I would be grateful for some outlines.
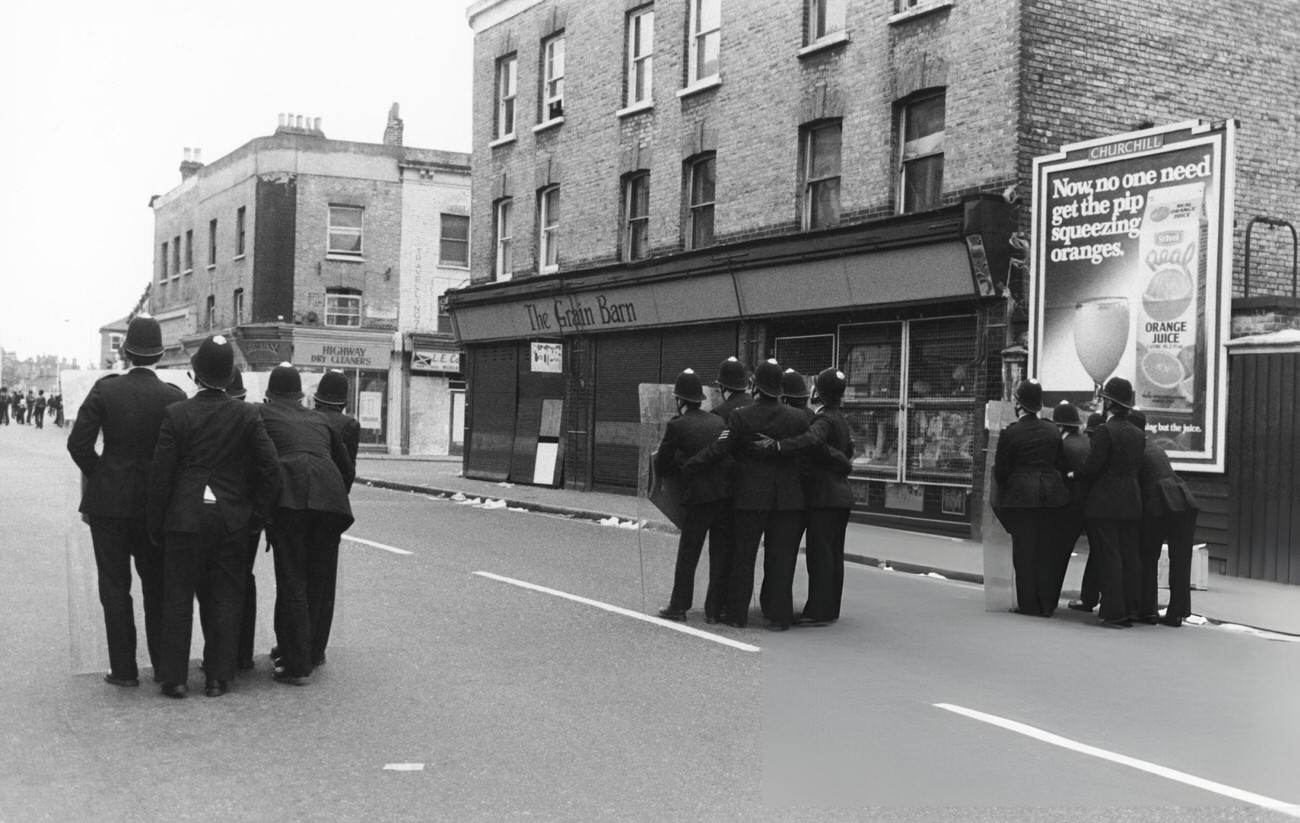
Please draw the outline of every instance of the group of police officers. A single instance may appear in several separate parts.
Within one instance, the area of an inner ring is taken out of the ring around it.
[[[848,480],[854,448],[850,428],[840,408],[846,386],[845,374],[833,368],[818,373],[813,384],[819,410],[810,409],[808,385],[803,375],[770,359],[758,365],[751,378],[745,365],[733,356],[721,364],[715,384],[723,400],[708,412],[701,410],[705,399],[701,378],[690,368],[678,375],[673,391],[679,414],[668,423],[652,462],[658,475],[678,478],[685,515],[678,547],[673,588],[668,605],[657,613],[665,619],[683,621],[692,606],[695,572],[706,536],[709,542],[709,581],[704,604],[705,622],[744,627],[748,622],[759,543],[764,546],[764,576],[758,602],[769,629],[783,631],[796,624],[827,625],[839,619],[843,584],[844,536],[853,499]],[[807,532],[808,601],[795,613],[792,592],[800,541]]]
[[[1052,420],[1042,418],[1043,388],[1036,380],[1021,381],[1013,392],[1016,421],[1001,432],[994,459],[994,512],[1011,535],[1017,612],[1050,618],[1059,603],[1069,558],[1080,535],[1087,534],[1089,551],[1079,599],[1068,602],[1067,608],[1089,613],[1099,605],[1100,626],[1121,629],[1140,623],[1179,626],[1191,613],[1190,601],[1192,548],[1198,505],[1186,483],[1174,473],[1164,449],[1145,435],[1146,415],[1134,407],[1133,386],[1124,377],[1111,377],[1101,389],[1102,411],[1091,415],[1081,435],[1079,410],[1064,401],[1053,410]],[[1167,544],[1169,601],[1163,616],[1158,611],[1158,565]]]
[[[252,669],[256,600],[253,566],[263,528],[274,554],[276,589],[272,678],[277,682],[304,686],[315,667],[323,665],[333,616],[339,540],[353,520],[348,497],[354,477],[360,425],[342,412],[349,394],[346,376],[334,371],[323,374],[314,397],[315,410],[304,407],[300,373],[286,362],[270,372],[264,405],[244,404],[245,391],[230,342],[220,334],[205,339],[191,359],[192,377],[199,390],[193,398],[159,378],[154,369],[163,352],[159,322],[143,314],[131,320],[123,346],[130,370],[98,380],[81,406],[68,441],[69,452],[84,476],[80,512],[90,526],[111,666],[104,680],[113,686],[139,686],[131,579],[132,561],[140,579],[149,659],[164,696],[186,697],[194,603],[197,598],[204,641],[202,664],[206,696],[217,697],[228,692],[236,669]]]

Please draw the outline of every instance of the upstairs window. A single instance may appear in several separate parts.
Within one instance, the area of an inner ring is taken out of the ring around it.
[[[495,139],[501,139],[513,137],[515,133],[515,107],[517,72],[517,56],[511,55],[498,61],[496,71],[496,94]]]
[[[328,242],[327,255],[358,258],[362,256],[363,209],[359,207],[329,205]]]
[[[325,312],[325,326],[336,326],[357,327],[361,325],[361,292],[355,289],[339,288],[331,288],[327,290]]]
[[[211,219],[209,224],[208,253],[208,266],[215,266],[217,259],[217,231],[218,221],[215,219]]]
[[[160,247],[161,251],[159,262],[159,279],[164,280],[168,277],[169,243],[163,242]]]
[[[808,40],[809,44],[843,31],[845,27],[846,0],[809,0],[808,7]]]
[[[542,121],[547,122],[563,118],[565,59],[565,38],[562,34],[544,41],[542,49],[543,60]]]
[[[689,83],[692,85],[717,76],[719,71],[720,41],[720,12],[721,0],[690,0],[689,77]]]
[[[712,246],[714,237],[714,215],[716,180],[716,155],[710,154],[691,161],[687,168],[688,214],[688,232],[689,248],[696,249]]]
[[[652,97],[654,18],[653,7],[629,14],[627,35],[628,49],[627,82],[626,104],[630,106],[651,101]]]
[[[216,327],[216,319],[215,296],[210,295],[206,298],[205,309],[205,328],[210,331]]]
[[[236,227],[235,232],[236,236],[235,253],[236,257],[244,256],[245,252],[245,225],[246,207],[241,207],[237,209],[236,218]]]
[[[173,276],[179,275],[181,268],[181,240],[180,236],[175,236],[172,242],[172,267],[171,272]]]
[[[900,114],[900,133],[901,156],[900,168],[901,212],[908,213],[938,208],[941,204],[944,157],[945,98],[942,93],[919,98],[904,105]]]
[[[244,312],[244,290],[241,288],[233,290],[233,310],[234,324],[239,325],[245,321]]]
[[[113,333],[109,335],[109,345],[110,353],[116,358],[124,339],[123,335]]]
[[[840,207],[841,139],[842,135],[840,120],[805,128],[802,150],[803,158],[803,226],[807,231],[835,226],[839,222]]]
[[[513,203],[512,198],[503,198],[496,203],[494,219],[495,249],[494,274],[499,282],[511,279],[513,269],[512,249]]]
[[[440,265],[462,268],[469,268],[469,217],[443,213],[440,217],[440,250],[439,261]]]
[[[644,258],[648,251],[649,209],[649,172],[641,172],[628,176],[624,181],[624,258],[630,261]]]
[[[184,265],[184,270],[189,273],[193,268],[193,230],[187,230],[185,236]]]
[[[538,197],[539,234],[538,260],[540,273],[551,273],[559,270],[558,251],[560,235],[560,186],[551,186],[540,191]]]

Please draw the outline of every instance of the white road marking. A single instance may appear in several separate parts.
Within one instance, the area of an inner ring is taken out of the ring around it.
[[[382,550],[401,555],[412,555],[412,552],[380,543],[359,538],[345,534],[341,537],[346,540]]]
[[[1130,767],[1194,787],[1285,814],[1291,817],[1300,818],[1300,804],[1293,804],[1198,777],[1176,770],[1085,744],[1015,721],[947,703],[936,703],[936,707],[1027,736],[1040,741]]]
[[[425,767],[425,763],[392,763],[383,765],[383,770],[402,771],[422,771]]]
[[[729,638],[690,627],[681,623],[647,615],[620,607],[542,586],[484,571],[475,571],[475,575],[539,592],[556,596],[666,628],[705,639],[747,652],[760,652],[759,647],[733,640]]]

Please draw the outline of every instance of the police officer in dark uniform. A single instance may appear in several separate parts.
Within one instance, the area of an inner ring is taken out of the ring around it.
[[[1098,544],[1085,513],[1084,531],[1088,536],[1089,551],[1081,580],[1080,599],[1070,601],[1066,606],[1073,610],[1089,613],[1095,608],[1100,599],[1099,584],[1100,552],[1092,549]],[[1104,415],[1098,412],[1094,412],[1089,415],[1084,428],[1084,434],[1091,450],[1091,443],[1096,431],[1105,421]],[[1076,478],[1068,478],[1067,483],[1082,483]],[[1084,487],[1085,507],[1086,511],[1086,487]],[[1073,471],[1077,472],[1077,468],[1066,471]]]
[[[806,380],[798,371],[792,368],[786,368],[782,375],[782,393],[781,402],[803,413],[811,426],[816,412],[808,404],[810,394]],[[769,616],[769,577],[765,574],[760,589],[760,610],[765,617]],[[795,454],[796,467],[807,497],[809,479],[809,470],[802,457]],[[796,548],[803,542],[807,529],[807,511],[805,510],[796,542]],[[758,444],[758,448],[776,448],[776,441],[766,438],[761,438]],[[794,566],[797,570],[797,555]]]
[[[1049,618],[1054,613],[1059,597],[1059,564],[1055,551],[1060,536],[1055,527],[1060,509],[1069,499],[1060,471],[1063,461],[1062,442],[1056,426],[1037,416],[1042,407],[1042,387],[1036,380],[1024,380],[1015,387],[1014,400],[1017,419],[1002,432],[995,454],[993,472],[998,488],[998,516],[1011,534],[1018,613]]]
[[[804,480],[808,598],[799,616],[799,622],[810,625],[830,624],[839,619],[844,573],[844,543],[849,514],[854,501],[848,477],[851,471],[854,448],[851,429],[841,409],[842,398],[847,385],[845,373],[829,367],[815,377],[816,399],[823,405],[810,421],[809,431],[802,435],[775,443],[778,452],[800,455]]]
[[[166,408],[150,473],[148,516],[150,538],[164,546],[164,632],[160,673],[163,695],[179,698],[186,697],[194,598],[201,589],[212,614],[205,624],[203,667],[206,676],[205,693],[212,698],[226,694],[235,669],[247,560],[248,529],[254,515],[266,523],[279,490],[279,475],[274,448],[256,410],[224,393],[233,378],[233,347],[223,335],[206,338],[191,359],[193,378],[200,390],[196,396]]]
[[[1199,507],[1194,495],[1183,480],[1173,470],[1166,452],[1149,437],[1145,442],[1139,478],[1143,502],[1143,512],[1140,536],[1141,590],[1137,620],[1153,624],[1158,622],[1177,628],[1191,614],[1190,605],[1192,547]],[[1169,604],[1163,619],[1158,616],[1158,567],[1162,545],[1168,545],[1168,564]],[[1145,415],[1134,409],[1128,417],[1138,428],[1145,430]]]
[[[266,402],[258,409],[278,453],[282,486],[272,525],[267,528],[275,559],[277,590],[275,610],[276,647],[272,653],[275,681],[292,685],[305,685],[313,667],[313,634],[309,594],[315,587],[319,592],[326,567],[336,567],[340,537],[353,521],[347,490],[355,475],[355,465],[341,438],[321,413],[302,406],[301,376],[291,364],[283,363],[273,370],[268,381]]]
[[[154,368],[164,351],[159,321],[143,314],[131,319],[122,349],[132,368],[123,375],[108,375],[96,382],[84,400],[66,447],[84,476],[80,511],[89,522],[97,567],[99,596],[104,615],[111,668],[104,681],[117,686],[138,686],[137,646],[131,590],[131,565],[133,558],[143,597],[146,641],[153,670],[158,677],[163,629],[163,556],[160,548],[150,542],[146,526],[147,478],[165,408],[186,398],[182,390],[159,379]],[[97,438],[103,434],[103,454],[95,452]]]
[[[1090,485],[1084,512],[1091,523],[1090,540],[1096,538],[1089,551],[1100,552],[1100,618],[1104,627],[1127,628],[1138,613],[1141,585],[1140,553],[1139,549],[1142,502],[1138,476],[1144,449],[1144,434],[1128,420],[1128,414],[1133,405],[1133,390],[1130,381],[1120,377],[1111,377],[1103,387],[1102,396],[1106,420],[1094,434],[1088,459],[1082,469],[1071,473],[1073,479],[1080,479]]]
[[[1059,561],[1059,573],[1054,587],[1056,596],[1051,602],[1058,602],[1075,544],[1084,530],[1086,522],[1084,511],[1087,490],[1080,481],[1071,479],[1066,482],[1069,499],[1059,516],[1058,522],[1060,541],[1056,549]],[[1089,440],[1081,432],[1081,422],[1077,408],[1064,399],[1053,410],[1053,421],[1060,432],[1064,460],[1063,468],[1066,473],[1081,470],[1090,450]]]
[[[711,409],[712,412],[722,418],[725,423],[730,417],[731,411],[751,404],[754,400],[748,392],[750,385],[747,367],[737,357],[733,356],[723,361],[719,366],[718,375],[714,385],[719,388],[723,401]]]
[[[710,625],[719,622],[729,583],[730,558],[723,558],[722,552],[730,549],[730,539],[719,539],[720,531],[729,538],[731,533],[728,480],[730,465],[728,460],[687,477],[681,495],[686,513],[678,545],[673,587],[668,606],[658,611],[659,617],[683,622],[692,605],[696,569],[706,536],[709,540],[709,580],[704,605],[705,619]],[[665,477],[679,475],[685,462],[715,441],[725,427],[722,418],[701,410],[704,394],[699,376],[689,367],[677,377],[674,387],[678,415],[668,422],[654,459],[654,472]]]
[[[713,444],[686,463],[686,473],[698,472],[728,457],[735,459],[733,501],[736,545],[729,589],[726,623],[738,627],[747,626],[749,601],[753,593],[754,567],[760,540],[765,547],[764,575],[772,577],[768,605],[770,628],[785,631],[793,622],[792,585],[804,505],[801,483],[793,456],[755,447],[762,436],[778,440],[803,434],[809,426],[803,413],[782,403],[782,368],[771,358],[759,366],[754,375],[754,403],[732,411],[727,427]]]
[[[264,526],[255,517],[250,520],[248,532],[246,576],[237,652],[237,669],[250,670],[255,667],[253,661],[256,623],[257,592],[254,568]],[[231,383],[226,389],[226,393],[233,398],[241,401],[246,398],[247,391],[242,378],[242,371],[235,366]]]
[[[325,653],[332,626],[337,580],[338,543],[333,543],[332,550],[314,553],[309,571],[308,605],[312,629],[312,666],[322,666],[326,660]],[[332,369],[323,375],[314,394],[315,409],[324,416],[331,429],[335,431],[342,441],[354,467],[359,449],[360,422],[343,412],[350,393],[346,374]],[[350,495],[354,475],[345,477],[347,491]]]

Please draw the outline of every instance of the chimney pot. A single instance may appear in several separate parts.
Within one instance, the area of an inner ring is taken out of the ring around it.
[[[193,158],[194,162],[198,163],[202,163],[201,156],[201,148],[195,148],[194,151]]]
[[[278,126],[283,128],[286,124],[286,113],[282,112],[278,116]]]
[[[320,117],[315,117],[314,120],[314,127],[313,125],[314,130],[319,131],[321,130],[321,123],[322,121]]]
[[[191,160],[191,148],[185,146],[183,150],[184,152],[184,161],[187,162]]]
[[[295,128],[302,129],[303,127],[303,115],[296,115]]]

